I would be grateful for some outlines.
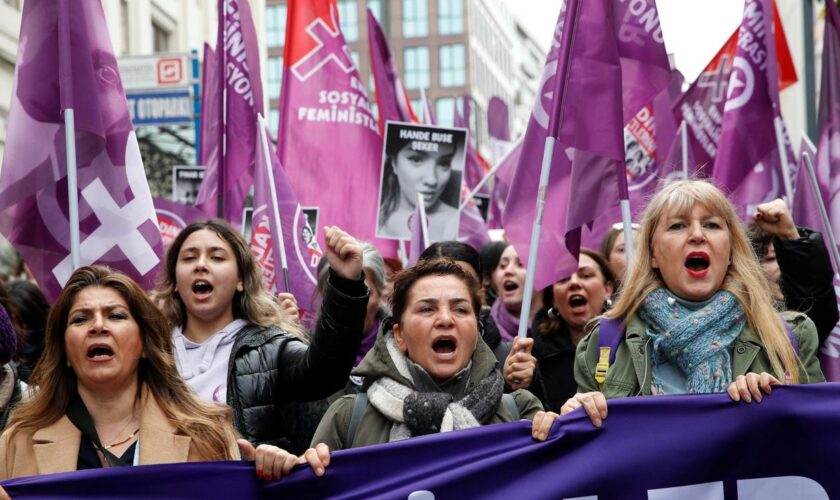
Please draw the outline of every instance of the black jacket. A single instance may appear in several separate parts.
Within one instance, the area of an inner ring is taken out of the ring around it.
[[[322,399],[344,387],[352,367],[361,341],[368,298],[368,292],[364,280],[346,280],[331,272],[329,281],[316,327],[309,346],[277,327],[246,326],[239,333],[232,349],[229,363],[227,389],[227,403],[232,407],[234,426],[243,438],[256,445],[265,443],[274,445],[296,454],[302,453],[310,444],[303,435],[298,438],[298,402]]]
[[[800,239],[784,240],[774,236],[773,242],[781,275],[780,286],[785,299],[785,304],[788,309],[805,313],[816,324],[820,345],[828,337],[839,319],[837,299],[833,283],[833,271],[831,261],[821,233],[805,228],[799,228]]]
[[[547,320],[546,312],[547,308],[543,308],[535,316],[529,334],[534,340],[534,345],[532,353],[537,359],[537,366],[535,372],[535,380],[528,389],[540,399],[547,411],[559,412],[562,405],[577,392],[577,384],[574,377],[575,348],[565,323],[561,322],[560,328],[545,334],[539,333],[538,326]]]

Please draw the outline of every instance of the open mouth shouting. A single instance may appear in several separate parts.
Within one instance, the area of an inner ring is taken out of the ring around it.
[[[569,304],[571,312],[577,314],[581,314],[587,311],[588,300],[585,296],[578,294],[574,294],[569,297]]]
[[[708,274],[710,265],[710,258],[708,254],[704,252],[690,252],[685,261],[685,268],[689,275],[695,278],[703,278]]]
[[[450,336],[441,336],[436,338],[432,344],[432,349],[437,357],[440,359],[450,359],[454,358],[457,351],[457,338]]]
[[[200,300],[204,299],[208,297],[212,294],[213,290],[213,285],[206,280],[200,279],[193,282],[191,289],[196,298]]]
[[[520,287],[518,283],[516,281],[510,280],[505,280],[502,284],[502,288],[505,293],[513,293],[517,291]]]
[[[112,359],[114,355],[113,349],[109,346],[105,344],[94,344],[89,346],[86,352],[87,359],[96,362],[101,362],[108,361]]]

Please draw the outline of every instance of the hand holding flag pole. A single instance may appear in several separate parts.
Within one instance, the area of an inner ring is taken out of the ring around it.
[[[271,156],[269,151],[267,133],[267,125],[262,115],[258,113],[258,131],[260,143],[266,160],[264,163],[268,180],[270,197],[272,223],[276,229],[276,237],[280,240],[278,245],[285,292],[291,293],[289,278],[288,266],[282,224],[279,212],[276,188],[270,160]]]

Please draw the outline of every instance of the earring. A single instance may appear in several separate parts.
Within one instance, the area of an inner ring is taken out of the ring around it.
[[[549,318],[554,319],[558,319],[559,317],[559,311],[553,306],[548,309],[547,314]]]
[[[611,309],[613,306],[613,302],[611,298],[607,298],[606,301],[606,307],[607,309]]]

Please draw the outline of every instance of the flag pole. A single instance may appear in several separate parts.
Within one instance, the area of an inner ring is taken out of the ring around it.
[[[400,239],[398,245],[398,257],[404,269],[407,267],[408,260],[406,248],[405,244],[406,240]]]
[[[424,200],[422,195],[419,192],[417,196],[418,197],[417,201],[419,209],[420,215],[420,221],[417,222],[421,224],[421,232],[423,241],[420,243],[424,250],[428,247],[430,239],[429,238],[429,231],[426,214]],[[414,260],[414,255],[410,257]],[[460,215],[460,209],[459,212]]]
[[[425,89],[421,86],[420,91],[421,102],[423,103],[423,118],[422,122],[426,125],[431,125],[431,117],[429,112],[430,110],[425,92]]]
[[[218,0],[218,20],[219,32],[222,36],[217,36],[217,45],[216,49],[218,60],[219,71],[218,76],[220,80],[220,108],[219,113],[221,114],[220,139],[220,150],[217,174],[217,217],[224,218],[224,199],[226,187],[226,166],[227,140],[226,127],[227,111],[226,107],[227,97],[227,80],[225,75],[226,61],[226,40],[227,36],[226,31],[227,25],[225,8],[226,0]]]
[[[788,206],[793,206],[793,200],[794,194],[792,186],[792,182],[790,168],[788,161],[782,127],[783,127],[783,123],[781,117],[774,117],[774,126],[777,143],[777,147],[783,175],[783,180]]]
[[[476,185],[465,197],[459,207],[459,211],[462,211],[491,178],[493,178],[498,170],[513,152],[521,141],[523,140],[524,136],[523,136],[510,147],[506,153]]]
[[[681,133],[682,155],[682,166],[684,178],[686,181],[689,177],[689,173],[688,160],[689,162],[688,146],[687,121],[683,120],[681,124]]]
[[[80,239],[77,165],[73,100],[73,87],[69,12],[66,0],[60,0],[59,5],[59,19],[58,26],[60,59],[59,63],[61,103],[64,108],[63,112],[65,131],[66,163],[67,175],[69,236],[71,263],[74,270],[81,266],[80,257]]]
[[[271,159],[266,131],[267,127],[263,116],[258,113],[258,126],[261,145],[265,159],[265,165],[269,187],[272,214],[271,212],[273,225],[276,230],[276,234],[271,236],[279,239],[278,245],[285,292],[291,293],[288,272],[288,267],[282,224],[279,211],[276,189],[273,170],[271,164]]]
[[[805,168],[807,168],[809,178],[812,190],[817,201],[821,216],[823,220],[825,231],[829,241],[829,246],[831,250],[836,266],[840,266],[840,249],[838,249],[836,239],[832,229],[824,201],[820,192],[819,186],[810,155],[803,150],[802,154],[805,161]]]
[[[562,111],[566,95],[566,87],[568,83],[568,74],[571,57],[571,46],[575,36],[580,4],[580,0],[568,0],[561,43],[561,47],[565,47],[565,51],[560,54],[555,80],[552,104],[541,167],[535,214],[528,255],[524,293],[518,328],[517,337],[521,339],[526,338],[528,329],[536,275],[536,271],[547,187],[553,160],[556,137],[559,132]]]

